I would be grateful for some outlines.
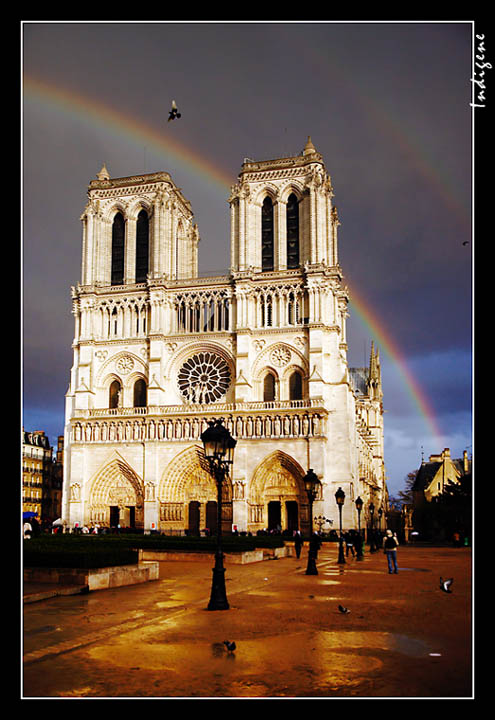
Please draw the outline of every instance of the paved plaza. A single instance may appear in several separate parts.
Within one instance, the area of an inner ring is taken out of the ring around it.
[[[226,563],[226,584],[230,610],[208,611],[213,559],[193,562],[160,562],[160,580],[144,584],[83,594],[64,595],[24,604],[22,698],[288,698],[472,698],[472,685],[471,548],[404,546],[398,552],[399,574],[390,576],[383,552],[365,553],[362,563],[349,556],[345,565],[338,565],[338,545],[325,543],[317,556],[318,575],[306,575],[307,542],[299,559],[292,557],[243,565]],[[439,577],[454,577],[451,594],[440,591]],[[222,641],[235,640],[236,652],[228,654]],[[339,603],[351,611],[346,615],[338,611]]]

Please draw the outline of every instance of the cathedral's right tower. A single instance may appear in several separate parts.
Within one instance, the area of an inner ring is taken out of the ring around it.
[[[355,501],[360,493],[364,500],[383,507],[386,500],[383,454],[383,414],[378,356],[372,355],[366,385],[359,387],[354,381],[354,371],[348,368],[346,326],[349,299],[338,257],[338,229],[340,225],[331,180],[320,155],[309,137],[302,153],[297,156],[256,162],[246,158],[231,194],[231,270],[236,289],[237,375],[236,400],[241,401],[293,401],[298,397],[317,412],[321,430],[308,436],[306,466],[314,467],[322,482],[322,506],[325,517],[333,518],[336,489],[343,487],[348,501],[343,509],[346,527],[355,527]],[[299,394],[294,396],[294,376],[288,373],[290,349],[300,352],[299,367],[303,365]],[[278,351],[267,351],[278,343]],[[372,432],[368,427],[368,420],[373,422]]]

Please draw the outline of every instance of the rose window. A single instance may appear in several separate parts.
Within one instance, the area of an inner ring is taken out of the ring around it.
[[[189,402],[205,404],[218,401],[226,393],[231,381],[231,374],[227,363],[221,356],[208,352],[201,352],[188,359],[182,366],[178,375],[178,383],[181,393]]]
[[[134,360],[129,356],[123,356],[116,361],[116,367],[120,372],[125,374],[129,372],[133,369],[134,365]]]

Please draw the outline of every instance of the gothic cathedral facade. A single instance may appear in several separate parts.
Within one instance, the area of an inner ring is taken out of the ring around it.
[[[260,529],[310,530],[309,505],[302,478],[311,467],[322,482],[312,515],[327,519],[323,529],[338,528],[337,488],[344,489],[343,527],[358,528],[356,498],[364,500],[361,528],[366,525],[369,505],[386,510],[387,498],[383,451],[383,405],[379,355],[372,345],[369,367],[353,369],[347,365],[346,323],[349,298],[339,261],[337,240],[339,221],[330,177],[310,138],[300,156],[261,161],[245,160],[229,198],[231,217],[230,275],[214,277],[198,277],[198,231],[190,204],[167,172],[112,179],[104,166],[89,186],[83,221],[81,282],[71,291],[75,324],[72,366],[66,406],[63,518],[70,525],[117,525],[172,534],[216,529],[216,487],[204,457],[200,436],[210,420],[221,418],[237,441],[233,469],[223,489],[222,528],[256,533]]]

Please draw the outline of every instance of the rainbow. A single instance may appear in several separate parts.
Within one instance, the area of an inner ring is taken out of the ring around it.
[[[171,133],[167,134],[138,119],[116,110],[100,101],[82,94],[40,80],[32,76],[25,76],[23,80],[24,98],[51,108],[55,107],[67,114],[79,118],[83,117],[96,127],[110,127],[117,132],[135,142],[145,142],[147,146],[151,144],[156,151],[161,152],[177,161],[181,167],[196,175],[200,174],[208,179],[208,183],[213,183],[222,193],[229,192],[232,184],[232,176],[204,157],[177,140]]]
[[[432,139],[426,131],[422,133],[411,124],[407,129],[395,109],[393,103],[386,91],[386,85],[381,96],[371,96],[365,82],[356,75],[349,76],[349,72],[342,64],[329,45],[325,49],[306,46],[304,50],[306,58],[315,74],[319,74],[328,85],[338,84],[340,93],[346,93],[349,105],[356,105],[356,112],[364,116],[380,135],[403,156],[408,167],[416,173],[418,180],[425,184],[454,216],[466,237],[471,237],[472,229],[471,206],[468,210],[462,202],[453,175],[447,171],[442,171],[441,166],[435,161],[431,145]],[[347,82],[341,83],[342,77],[347,77]]]
[[[26,98],[63,111],[79,118],[82,116],[97,126],[111,127],[116,131],[136,142],[143,142],[175,160],[184,169],[207,178],[210,183],[214,183],[224,195],[230,191],[232,179],[229,174],[198,153],[189,148],[170,135],[166,135],[140,120],[127,116],[103,103],[78,93],[39,80],[31,76],[26,76],[23,82],[24,93]],[[347,283],[350,294],[350,305],[360,320],[369,331],[374,339],[377,347],[386,354],[399,371],[412,402],[417,411],[425,421],[428,429],[439,447],[442,435],[433,410],[420,384],[409,369],[403,355],[388,331],[370,310],[368,303],[355,292]]]
[[[346,283],[350,298],[348,302],[362,323],[369,331],[375,342],[375,347],[386,354],[397,369],[403,381],[413,405],[424,420],[429,432],[432,436],[431,440],[437,448],[441,446],[443,434],[438,423],[435,413],[421,385],[409,369],[406,359],[389,332],[370,309],[369,304],[352,289],[346,278]]]

